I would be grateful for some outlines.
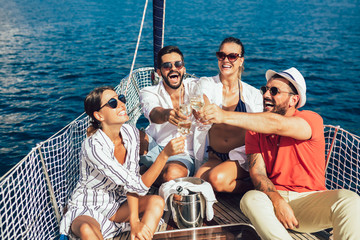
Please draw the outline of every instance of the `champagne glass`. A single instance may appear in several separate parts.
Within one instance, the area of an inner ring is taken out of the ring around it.
[[[202,89],[201,84],[199,81],[193,86],[190,97],[190,102],[192,109],[193,109],[198,112],[199,111],[203,108],[204,104],[203,92]],[[196,123],[199,131],[204,131],[208,129],[197,119],[196,118]]]
[[[186,136],[190,134],[191,125],[192,123],[190,118],[192,112],[189,100],[184,96],[183,91],[183,87],[180,91],[179,104],[179,109],[181,113],[187,117],[187,119],[186,120],[182,120],[178,122],[178,131],[182,136]]]

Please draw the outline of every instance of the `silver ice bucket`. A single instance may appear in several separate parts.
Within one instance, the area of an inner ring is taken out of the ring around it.
[[[203,195],[199,192],[190,192],[186,195],[181,195],[182,189],[176,189],[180,194],[174,194],[170,196],[170,205],[173,215],[173,219],[177,226],[181,229],[187,228],[198,227],[202,226],[205,213],[205,199]],[[174,179],[175,182],[180,182],[184,181],[189,182],[195,184],[203,184],[204,180],[194,177],[184,177],[182,178]]]

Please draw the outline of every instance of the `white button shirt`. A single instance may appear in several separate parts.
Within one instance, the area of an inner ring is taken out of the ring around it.
[[[202,77],[199,79],[203,92],[208,98],[210,102],[219,106],[222,107],[222,103],[223,97],[222,95],[223,85],[218,75],[212,77]],[[242,81],[241,80],[242,88],[242,94],[241,94],[245,104],[247,112],[263,112],[263,98],[260,90]],[[196,159],[195,165],[196,169],[203,164],[207,157],[205,151],[207,143],[207,131],[195,131],[194,150],[195,159]],[[243,157],[245,153],[245,148],[241,147],[233,149],[229,154],[235,159],[239,160],[240,165],[242,166],[246,163]],[[246,166],[242,167],[247,170]]]
[[[158,85],[145,87],[140,92],[140,100],[142,107],[143,112],[145,117],[150,121],[150,124],[146,130],[146,133],[152,137],[156,141],[159,146],[165,146],[168,142],[174,138],[179,136],[177,130],[177,126],[167,122],[160,124],[153,123],[149,117],[150,113],[153,109],[157,107],[161,107],[165,109],[172,109],[174,108],[169,94],[166,90],[164,86],[164,80],[161,80]],[[185,98],[188,98],[191,88],[198,79],[191,78],[187,78],[183,80],[185,92]],[[185,144],[185,152],[193,156],[193,135],[189,134],[186,139]],[[191,131],[194,132],[194,124],[192,124]]]
[[[250,85],[245,82],[241,81],[242,87],[242,92],[241,94],[243,98],[246,108],[246,112],[263,112],[263,97],[260,90]],[[200,81],[204,94],[209,98],[210,102],[222,107],[222,100],[223,96],[222,95],[223,85],[218,75],[212,77],[201,77],[199,81]]]

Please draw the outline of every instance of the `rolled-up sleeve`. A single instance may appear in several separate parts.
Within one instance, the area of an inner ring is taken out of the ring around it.
[[[259,134],[255,132],[247,130],[249,131],[246,132],[245,143],[245,148],[246,154],[248,154],[261,153],[260,144]]]
[[[159,100],[157,96],[153,91],[153,90],[146,88],[145,88],[140,91],[140,101],[144,115],[146,118],[150,119],[149,116],[151,111],[156,107],[160,107],[161,105]]]

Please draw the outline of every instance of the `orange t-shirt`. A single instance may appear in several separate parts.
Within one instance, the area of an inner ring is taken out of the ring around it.
[[[262,153],[263,158],[266,166],[266,170],[268,177],[273,183],[278,191],[279,190],[302,192],[322,190],[326,190],[325,183],[325,145],[323,121],[320,115],[314,112],[305,110],[301,111],[297,110],[294,115],[302,118],[308,122],[312,130],[312,137],[308,140],[298,140],[288,137],[271,134],[263,134],[250,131],[246,132],[246,154]]]

